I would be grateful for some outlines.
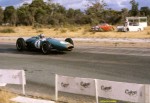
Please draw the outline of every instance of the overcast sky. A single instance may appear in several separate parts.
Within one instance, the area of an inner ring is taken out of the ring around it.
[[[69,8],[79,9],[83,10],[87,7],[85,5],[87,4],[87,0],[52,0],[53,2],[58,3],[59,3],[64,6],[68,9]],[[104,0],[104,2],[108,5],[107,8],[111,8],[117,10],[121,10],[123,8],[129,8],[130,10],[130,6],[131,7],[129,3],[131,1],[129,0]],[[0,0],[0,6],[3,7],[9,6],[12,5],[17,7],[22,5],[24,2],[30,3],[33,1],[31,0]],[[137,0],[135,1],[139,3],[139,7],[148,6],[150,7],[150,0]],[[45,1],[47,0],[43,0]]]

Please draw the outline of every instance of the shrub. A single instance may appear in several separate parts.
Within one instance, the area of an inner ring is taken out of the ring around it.
[[[88,29],[84,29],[82,33],[82,35],[84,35],[88,33],[90,31]]]
[[[42,33],[44,31],[40,30],[35,31],[38,33]]]
[[[74,28],[69,28],[69,31],[74,32],[77,30]]]
[[[38,23],[34,23],[33,28],[34,29],[42,28],[42,25]]]
[[[51,29],[52,27],[52,25],[47,25],[46,28]]]
[[[150,32],[147,32],[147,35],[150,35]]]
[[[91,31],[90,35],[91,34],[95,34],[97,32],[95,31]]]
[[[0,33],[15,33],[15,31],[14,30],[10,28],[8,28],[0,30]]]
[[[68,28],[69,30],[69,31],[73,32],[77,32],[78,30],[78,28],[76,27],[72,26]]]
[[[65,29],[61,29],[60,32],[62,33],[66,33],[68,31]]]
[[[55,29],[54,27],[54,31],[58,31],[60,29],[56,27]]]

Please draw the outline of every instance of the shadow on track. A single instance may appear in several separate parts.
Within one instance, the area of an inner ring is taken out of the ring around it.
[[[44,55],[41,50],[32,50],[18,51],[15,46],[15,45],[4,44],[0,44],[0,53],[5,53],[18,54],[31,55]],[[53,50],[48,54],[46,55],[61,55],[66,54],[66,52],[62,52],[54,50]]]

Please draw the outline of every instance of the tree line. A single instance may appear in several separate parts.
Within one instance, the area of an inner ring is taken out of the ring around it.
[[[10,6],[7,7],[3,10],[0,6],[0,24],[8,23],[15,26],[18,25],[25,25],[27,26],[40,24],[38,25],[50,25],[54,26],[67,25],[83,25],[87,24],[94,25],[101,23],[108,23],[114,25],[121,23],[123,23],[125,19],[125,17],[132,16],[147,16],[148,18],[148,23],[150,23],[150,8],[148,7],[141,7],[139,10],[139,3],[134,0],[132,0],[129,2],[131,6],[131,10],[130,10],[126,8],[122,8],[121,11],[114,10],[110,8],[107,8],[107,4],[102,0],[99,3],[99,0],[94,0],[96,1],[92,2],[89,0],[89,4],[87,5],[87,9],[83,11],[82,11],[79,9],[71,9],[73,8],[67,9],[63,6],[57,3],[53,3],[49,0],[48,2],[44,2],[43,0],[33,0],[31,4],[28,4],[26,3],[21,6],[17,8]]]

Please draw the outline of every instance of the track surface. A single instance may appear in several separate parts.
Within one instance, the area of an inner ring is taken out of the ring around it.
[[[141,83],[150,84],[150,49],[134,48],[109,48],[94,46],[83,46],[77,45],[75,49],[71,52],[62,53],[54,52],[48,55],[43,55],[42,53],[38,52],[28,52],[30,51],[18,52],[16,49],[15,45],[7,44],[0,44],[0,68],[7,69],[24,69],[26,72],[27,84],[26,89],[27,87],[27,91],[34,92],[45,92],[49,93],[51,91],[47,91],[47,88],[51,87],[52,92],[51,92],[53,95],[54,91],[54,81],[55,73],[58,74],[72,76],[83,77],[100,79],[118,81],[124,82]]]

